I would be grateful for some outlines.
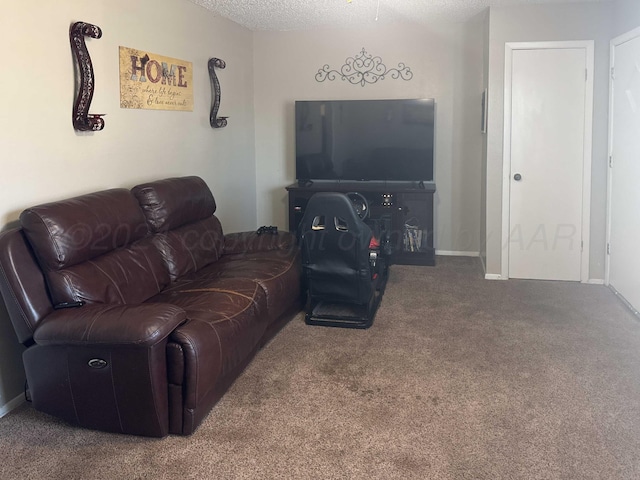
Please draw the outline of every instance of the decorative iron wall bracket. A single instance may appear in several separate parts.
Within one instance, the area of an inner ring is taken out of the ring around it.
[[[351,84],[359,84],[364,87],[367,83],[372,84],[376,83],[380,80],[384,80],[387,75],[394,79],[400,78],[406,81],[410,80],[414,76],[410,68],[403,63],[398,63],[398,68],[389,69],[382,63],[382,59],[378,56],[372,56],[363,48],[359,54],[354,57],[348,57],[342,67],[340,67],[340,71],[332,70],[327,63],[319,70],[315,76],[316,82],[322,82],[326,80],[333,81],[339,77],[343,80],[347,80]]]
[[[212,106],[210,114],[210,124],[212,128],[222,128],[227,126],[227,117],[218,117],[217,114],[219,109],[221,94],[220,84],[215,72],[215,68],[226,69],[226,64],[223,60],[216,58],[211,58],[208,62],[208,67],[212,90]]]
[[[92,100],[95,84],[93,69],[91,59],[85,43],[84,37],[87,36],[98,39],[102,37],[102,31],[98,26],[83,22],[75,22],[70,29],[70,37],[71,47],[77,64],[76,77],[76,88],[77,94],[73,110],[73,125],[76,130],[83,131],[98,131],[104,128],[104,121],[101,117],[105,114],[89,114],[88,111]]]

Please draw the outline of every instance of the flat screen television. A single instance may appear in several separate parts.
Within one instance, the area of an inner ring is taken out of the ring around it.
[[[434,123],[435,103],[433,99],[398,99],[394,100],[295,101],[296,179],[301,182],[318,180],[379,181],[433,181]]]

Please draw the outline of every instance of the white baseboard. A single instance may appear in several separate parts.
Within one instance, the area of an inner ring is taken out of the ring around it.
[[[501,274],[493,274],[485,273],[485,277],[483,277],[487,280],[505,280],[507,279],[503,278]]]
[[[640,318],[640,313],[631,303],[627,301],[625,297],[620,294],[613,286],[609,285],[608,287],[622,302],[624,304],[638,317]]]
[[[487,273],[487,271],[484,259],[482,255],[480,255],[480,252],[467,252],[475,254],[469,256],[476,256],[480,258],[480,260],[484,274],[484,278],[487,280],[506,280],[499,274],[491,274]]]
[[[485,273],[485,279],[490,280],[506,280],[499,274],[491,274]],[[599,285],[604,285],[604,280],[600,279],[590,279],[586,282],[586,284]]]
[[[445,256],[454,256],[475,257],[480,257],[479,252],[467,251],[456,251],[440,250],[436,250],[435,253],[436,255]]]
[[[8,414],[13,410],[22,405],[25,401],[24,394],[21,394],[16,397],[4,405],[0,406],[0,418],[1,418]]]

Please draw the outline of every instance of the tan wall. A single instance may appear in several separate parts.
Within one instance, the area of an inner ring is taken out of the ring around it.
[[[480,256],[483,266],[486,271],[487,257],[486,239],[487,239],[486,207],[487,192],[486,188],[487,182],[487,162],[488,136],[486,132],[482,139],[480,188],[481,189],[480,235],[481,240],[480,247]],[[488,90],[489,80],[489,56],[490,34],[490,18],[489,9],[487,9],[484,15],[483,22],[483,40],[482,44],[483,52],[483,89],[487,89],[487,94],[489,94]],[[489,98],[486,99],[487,104],[485,108],[488,107]]]
[[[462,24],[423,26],[407,24],[356,30],[328,30],[305,32],[259,32],[255,34],[255,55],[256,159],[259,224],[273,224],[283,228],[288,227],[286,186],[295,181],[294,122],[294,100],[409,98],[436,98],[435,178],[437,186],[436,203],[436,248],[440,250],[478,252],[480,247],[480,168],[481,164],[480,99],[482,88],[482,22]],[[371,54],[379,56],[389,69],[402,62],[410,67],[414,75],[410,81],[388,78],[374,85],[352,85],[343,80],[317,82],[313,76],[325,63],[336,69],[344,64],[346,58],[357,55],[363,47]]]
[[[0,134],[2,173],[0,177],[0,228],[16,219],[23,209],[35,204],[111,187],[130,187],[139,182],[166,177],[193,174],[202,176],[212,188],[218,204],[218,212],[226,231],[254,229],[256,224],[252,33],[185,0],[120,0],[98,1],[76,0],[25,0],[4,5],[0,19],[2,63]],[[119,109],[118,49],[120,45],[193,62],[194,112],[179,112]],[[70,23],[83,20],[101,27],[104,35],[98,40],[88,39],[87,44],[95,69],[96,87],[91,113],[107,113],[105,130],[94,133],[77,133],[72,129],[71,114],[74,98],[73,63],[68,34]],[[23,378],[19,348],[3,306],[0,310],[0,408],[22,392]],[[207,123],[212,97],[206,62],[212,55],[224,59],[228,67],[219,73],[222,90],[221,115],[230,115],[229,127],[214,131]]]

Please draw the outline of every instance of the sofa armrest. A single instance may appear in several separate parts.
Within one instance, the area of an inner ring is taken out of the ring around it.
[[[185,320],[186,314],[181,308],[167,304],[111,305],[102,304],[59,310],[48,315],[34,332],[35,343],[22,354],[33,406],[39,410],[84,427],[120,433],[161,437],[169,432],[169,409],[166,349],[169,334]]]
[[[157,344],[168,336],[175,328],[186,320],[186,312],[180,308],[170,304],[152,304],[122,305],[87,305],[82,307],[56,310],[45,318],[34,334],[34,340],[39,345],[89,345],[134,346],[148,347]]]
[[[283,251],[290,251],[296,248],[296,238],[292,233],[280,230],[277,234],[265,233],[259,235],[255,232],[245,232],[226,234],[224,238],[224,254],[239,254],[278,250]]]

